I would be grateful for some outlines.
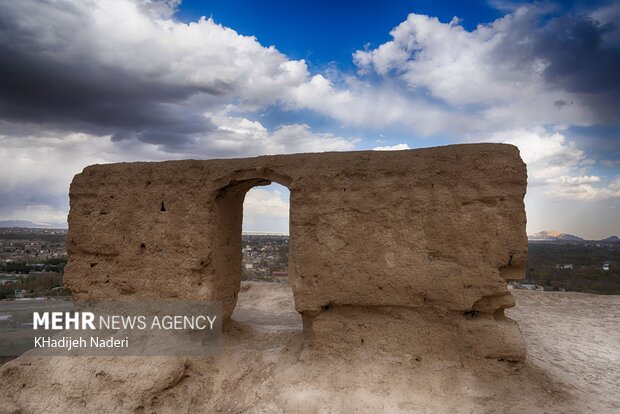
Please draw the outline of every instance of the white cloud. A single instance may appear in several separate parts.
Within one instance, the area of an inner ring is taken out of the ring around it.
[[[338,137],[328,133],[313,133],[307,124],[299,124],[281,125],[270,133],[259,121],[252,121],[245,118],[222,115],[213,115],[210,120],[217,126],[217,131],[206,136],[200,141],[199,145],[217,152],[224,151],[233,155],[241,155],[278,154],[304,152],[344,151],[353,150],[359,139]]]
[[[549,85],[545,72],[550,64],[547,58],[535,54],[541,10],[536,7],[522,7],[487,25],[479,25],[474,31],[467,31],[454,19],[448,23],[442,23],[437,18],[411,13],[407,19],[391,31],[392,40],[371,49],[357,51],[353,56],[361,74],[375,73],[383,79],[397,79],[418,96],[430,95],[460,112],[473,113],[483,122],[472,123],[469,130],[497,130],[509,128],[529,128],[544,124],[588,124],[595,116],[592,109],[581,101],[576,94]],[[455,126],[448,111],[444,110],[444,121],[447,128]]]
[[[501,33],[491,27],[481,26],[473,32],[469,32],[454,22],[441,23],[438,19],[411,13],[407,19],[390,32],[394,40],[385,43],[373,50],[357,51],[354,55],[354,61],[364,71],[372,70],[381,75],[387,75],[393,72],[397,75],[412,89],[427,88],[432,95],[454,104],[463,104],[485,102],[499,99],[506,100],[512,98],[512,88],[509,82],[517,80],[508,78],[501,82],[494,74],[500,68],[490,65],[489,55],[501,40]]]
[[[620,176],[618,176],[606,186],[602,187],[595,187],[590,184],[601,180],[589,181],[586,180],[581,183],[579,179],[583,177],[569,177],[578,179],[570,182],[562,183],[563,185],[554,187],[550,190],[549,194],[555,198],[579,201],[584,201],[620,199]]]
[[[260,188],[256,187],[248,191],[245,198],[244,204],[243,231],[251,231],[288,232],[289,224],[288,220],[289,214],[289,210],[288,189],[275,184],[269,186]]]
[[[464,131],[481,129],[481,121],[465,113],[461,113],[448,108],[434,106],[424,97],[409,94],[398,85],[392,84],[389,80],[378,84],[363,81],[357,78],[347,77],[344,85],[337,86],[320,74],[312,77],[309,81],[289,90],[283,102],[287,108],[298,109],[309,109],[340,121],[346,125],[370,128],[377,128],[385,126],[398,126],[405,127],[411,131],[426,136],[443,131]]]
[[[379,151],[387,151],[402,150],[406,150],[411,149],[408,144],[404,143],[400,143],[402,144],[397,144],[389,146],[378,146],[373,148],[372,150]]]
[[[550,179],[549,178],[548,183],[555,184],[561,184],[565,186],[572,186],[579,185],[596,183],[601,181],[600,177],[596,176],[559,176],[561,177]]]
[[[594,186],[602,181],[601,177],[594,175],[580,175],[595,163],[586,156],[585,152],[576,147],[574,143],[567,141],[566,137],[559,132],[550,132],[541,127],[528,130],[512,130],[495,133],[487,141],[509,143],[518,146],[522,158],[527,165],[529,193],[535,192],[537,197],[545,196],[557,199],[580,201],[606,200],[620,198],[620,176],[605,186]],[[533,191],[537,187],[542,187],[543,192]]]
[[[76,3],[62,0],[46,4],[26,0],[7,3],[5,13],[18,21],[23,16],[28,16],[13,39],[14,47],[23,50],[41,49],[45,52],[38,56],[52,62],[85,63],[95,68],[113,69],[116,77],[133,77],[149,84],[153,91],[136,91],[168,113],[193,113],[198,109],[224,115],[256,111],[274,103],[288,109],[309,109],[354,126],[373,127],[398,124],[427,135],[450,128],[469,129],[478,122],[469,116],[430,105],[426,99],[407,95],[399,85],[369,83],[352,76],[336,75],[342,82],[336,86],[323,74],[311,74],[304,60],[290,60],[273,46],[265,47],[254,37],[240,35],[235,31],[206,18],[187,24],[176,21],[171,17],[175,2],[154,4],[148,1],[116,0],[87,0]],[[94,77],[92,82],[103,82]],[[80,111],[71,111],[73,117]]]
[[[561,131],[565,125],[595,125],[604,112],[583,96],[619,96],[612,90],[595,90],[612,77],[596,63],[615,62],[614,55],[597,55],[592,59],[579,59],[580,40],[571,25],[547,25],[539,6],[515,7],[506,16],[468,32],[456,18],[444,24],[434,17],[412,14],[392,31],[393,40],[353,54],[359,74],[336,73],[332,67],[322,73],[311,73],[304,60],[291,60],[276,49],[205,18],[186,24],[173,19],[178,0],[155,2],[147,0],[99,0],[39,2],[26,0],[4,3],[0,19],[6,41],[0,46],[13,54],[3,67],[22,56],[15,68],[34,66],[1,73],[24,73],[21,85],[55,85],[61,96],[42,94],[34,86],[29,101],[18,87],[0,97],[6,114],[34,113],[34,117],[13,119],[18,135],[0,129],[0,213],[7,217],[41,220],[61,217],[66,209],[66,192],[71,176],[90,163],[179,158],[224,157],[282,153],[353,150],[360,140],[334,133],[316,132],[302,120],[266,129],[256,113],[273,105],[292,110],[310,110],[339,121],[343,127],[384,128],[410,132],[407,140],[442,134],[442,139],[508,142],[518,145],[528,166],[529,182],[554,197],[586,200],[617,199],[618,180],[609,183],[588,171],[593,161]],[[590,15],[604,22],[620,10],[616,6]],[[616,43],[618,31],[606,31],[601,44],[608,45]],[[382,141],[376,149],[407,149],[408,145]],[[566,47],[546,46],[554,39],[567,39]],[[33,125],[28,122],[42,123],[36,132],[24,133]],[[617,105],[603,105],[615,117]],[[569,64],[548,70],[568,58]],[[585,92],[575,92],[574,85],[584,88]],[[77,99],[78,105],[61,106]],[[576,18],[568,23],[585,23]],[[615,166],[615,159],[604,163]]]
[[[513,100],[516,96],[518,84],[525,80],[531,81],[531,71],[517,71],[509,67],[502,67],[492,53],[502,41],[511,25],[511,15],[488,26],[480,26],[471,33],[458,24],[440,22],[437,18],[411,13],[407,19],[390,32],[394,40],[385,43],[373,50],[357,51],[354,55],[354,61],[364,71],[373,70],[382,76],[394,73],[412,89],[427,88],[432,95],[452,104],[487,103],[491,101],[507,102]],[[538,68],[534,73],[541,73]],[[532,69],[538,66],[532,65]]]
[[[189,87],[201,98],[191,97],[183,107],[189,110],[199,104],[206,110],[222,114],[255,111],[275,103],[291,109],[310,109],[348,124],[373,127],[398,123],[427,134],[443,129],[445,113],[422,100],[412,99],[385,85],[378,87],[353,77],[344,77],[343,85],[336,86],[322,74],[311,74],[304,60],[290,60],[273,46],[265,47],[254,37],[240,35],[235,31],[206,18],[187,24],[175,21],[158,6],[157,13],[145,12],[144,4],[129,0],[89,0],[66,7],[46,7],[43,11],[39,4],[27,1],[10,3],[15,15],[30,15],[29,34],[45,45],[46,53],[55,58],[70,61],[84,59],[98,66],[111,67],[156,83],[162,87]],[[470,121],[465,117],[453,115],[452,125]]]
[[[303,60],[291,61],[273,47],[263,47],[253,36],[243,36],[234,31],[206,18],[187,24],[171,19],[176,1],[169,5],[163,2],[142,2],[127,0],[87,0],[80,2],[58,1],[54,7],[44,6],[37,2],[28,1],[10,2],[5,6],[17,16],[28,16],[24,23],[28,26],[28,32],[45,46],[45,53],[54,58],[69,60],[83,57],[103,67],[119,68],[147,79],[155,80],[164,84],[185,85],[221,96],[238,96],[249,103],[270,102],[278,98],[281,89],[304,82],[307,75],[307,67]]]
[[[606,186],[593,186],[602,182],[601,177],[594,175],[579,175],[593,165],[593,161],[587,158],[585,152],[577,148],[574,143],[567,141],[564,135],[559,132],[550,132],[543,128],[537,128],[530,130],[514,130],[501,132],[493,134],[489,141],[508,143],[518,146],[522,158],[527,165],[529,193],[539,186],[544,189],[543,193],[535,191],[537,197],[545,196],[557,199],[577,201],[596,201],[620,198],[620,176],[617,177]]]
[[[549,132],[545,128],[517,129],[498,132],[491,135],[486,141],[508,143],[515,145],[519,148],[521,156],[528,168],[528,185],[541,185],[549,183],[579,171],[588,166],[590,162],[587,158],[586,154],[573,143],[567,141],[566,137],[560,132]]]
[[[283,198],[282,192],[278,190],[270,191],[258,188],[252,188],[246,195],[244,202],[244,217],[251,216],[255,221],[257,216],[284,217],[288,217],[289,213],[289,202]]]
[[[373,49],[355,52],[354,60],[362,73],[376,72],[381,80],[338,74],[332,77],[341,80],[336,86],[326,75],[310,73],[304,60],[290,60],[273,46],[265,47],[253,36],[244,36],[207,18],[186,24],[172,19],[176,1],[158,2],[123,0],[86,0],[79,3],[64,1],[46,4],[26,0],[7,3],[5,13],[16,18],[28,15],[20,27],[27,36],[17,37],[23,49],[41,48],[49,59],[75,62],[85,61],[96,67],[113,68],[157,84],[161,88],[189,88],[194,95],[179,109],[190,111],[198,103],[206,110],[216,113],[237,113],[258,110],[273,103],[294,109],[310,109],[352,126],[373,127],[400,125],[425,136],[442,132],[482,134],[509,128],[528,128],[545,124],[586,124],[591,121],[593,111],[573,94],[547,85],[543,73],[549,64],[544,58],[532,58],[528,45],[532,33],[538,33],[540,12],[536,7],[522,7],[488,25],[481,25],[474,31],[466,31],[455,18],[449,24],[424,15],[411,14],[390,33],[394,39]]]

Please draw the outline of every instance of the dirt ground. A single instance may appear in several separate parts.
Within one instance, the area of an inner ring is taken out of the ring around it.
[[[517,299],[517,306],[505,313],[510,317],[518,321],[524,336],[528,349],[527,364],[543,371],[560,383],[565,384],[567,390],[582,402],[588,408],[588,412],[620,412],[620,296],[611,296],[566,292],[545,292],[512,290]]]
[[[45,413],[89,412],[168,413],[533,413],[620,413],[620,297],[564,293],[514,291],[518,305],[506,314],[520,322],[528,347],[528,360],[523,364],[477,359],[447,360],[421,355],[385,353],[378,349],[356,350],[355,354],[340,353],[320,354],[304,346],[300,317],[294,310],[291,290],[283,285],[245,281],[232,321],[225,329],[222,355],[209,358],[131,357],[74,357],[36,358],[22,356],[0,368],[0,412]]]

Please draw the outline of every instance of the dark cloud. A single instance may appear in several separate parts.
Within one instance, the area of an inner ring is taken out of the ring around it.
[[[620,43],[608,40],[617,35],[619,22],[601,22],[587,14],[574,15],[570,14],[553,17],[549,17],[543,10],[532,7],[527,12],[527,16],[516,21],[511,30],[497,49],[500,62],[512,62],[524,68],[530,68],[533,61],[539,60],[546,65],[543,74],[545,81],[550,87],[578,94],[581,100],[596,111],[600,122],[620,122],[620,114],[617,110],[620,103]],[[557,101],[556,106],[565,106],[570,103]]]
[[[0,217],[19,217],[26,211],[31,208],[52,212],[63,211],[67,211],[69,202],[67,194],[54,194],[47,192],[38,185],[33,184],[14,189],[0,188]]]
[[[572,105],[572,102],[568,102],[564,100],[556,100],[554,103],[555,106],[559,108],[568,106]]]
[[[68,197],[49,194],[43,194],[38,187],[19,189],[22,191],[13,191],[9,192],[5,191],[0,191],[0,212],[4,213],[4,215],[11,215],[6,213],[10,213],[21,210],[28,206],[38,206],[43,205],[48,206],[53,209],[64,209],[68,203]]]
[[[602,24],[595,20],[587,17],[563,16],[552,20],[541,31],[534,49],[534,54],[545,58],[549,64],[544,73],[547,81],[564,89],[573,92],[590,94],[607,93],[620,90],[620,49],[604,43],[603,38],[606,34],[618,30],[617,26],[612,23]]]
[[[228,92],[229,86],[222,83],[210,88],[174,84],[137,75],[121,68],[107,67],[92,61],[87,54],[80,56],[60,53],[55,49],[52,54],[42,46],[43,40],[26,32],[16,22],[16,18],[0,11],[0,54],[2,61],[0,68],[0,116],[4,123],[45,125],[49,129],[86,132],[99,135],[112,134],[115,140],[131,137],[137,137],[146,142],[166,144],[172,147],[183,144],[192,134],[207,133],[213,129],[213,125],[200,112],[202,108],[186,104],[198,93],[216,97]]]

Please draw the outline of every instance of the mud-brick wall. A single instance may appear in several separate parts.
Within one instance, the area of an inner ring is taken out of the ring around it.
[[[473,310],[496,315],[514,303],[506,288],[506,280],[523,278],[527,246],[523,198],[526,190],[526,170],[516,147],[502,144],[475,144],[390,152],[351,152],[285,155],[223,160],[200,160],[94,165],[75,176],[71,186],[68,243],[69,263],[64,277],[75,297],[83,299],[138,298],[173,298],[221,300],[227,317],[235,306],[241,270],[241,238],[242,209],[245,193],[254,186],[278,182],[291,189],[290,238],[290,283],[295,296],[296,308],[309,319],[331,306],[390,306],[464,312]]]

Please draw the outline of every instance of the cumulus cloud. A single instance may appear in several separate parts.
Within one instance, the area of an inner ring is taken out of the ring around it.
[[[360,139],[339,137],[328,133],[313,133],[307,124],[297,124],[281,125],[275,131],[269,132],[259,121],[252,121],[245,118],[219,115],[212,118],[217,127],[217,131],[206,139],[204,144],[218,151],[224,150],[233,151],[238,155],[244,154],[249,155],[306,152],[341,151],[354,149],[355,145]]]
[[[528,168],[528,182],[529,186],[548,184],[559,177],[566,176],[587,167],[591,163],[584,151],[580,149],[572,142],[568,141],[562,133],[557,131],[549,131],[542,127],[528,129],[517,129],[497,132],[488,137],[487,141],[513,144],[519,148],[521,156]]]
[[[620,176],[618,176],[606,186],[598,187],[593,186],[592,183],[599,182],[601,179],[591,180],[599,177],[567,177],[567,181],[560,183],[562,185],[553,187],[550,191],[550,195],[556,198],[570,200],[583,201],[620,199]]]
[[[478,130],[483,129],[483,120],[472,117],[467,113],[443,106],[436,106],[425,97],[410,94],[399,85],[388,79],[376,83],[353,77],[346,77],[341,84],[337,85],[320,73],[311,77],[309,81],[288,90],[282,104],[285,108],[298,109],[308,109],[337,120],[348,126],[371,128],[379,128],[387,126],[398,126],[407,130],[425,136],[447,131],[453,132]]]
[[[400,143],[402,144],[397,144],[389,146],[378,146],[373,148],[373,150],[378,151],[387,151],[402,150],[406,150],[410,149],[409,145],[405,143]]]
[[[288,109],[309,109],[349,125],[375,128],[398,125],[424,135],[451,132],[487,133],[495,130],[553,124],[588,124],[598,119],[617,119],[616,111],[610,110],[609,100],[617,99],[618,77],[613,70],[619,53],[601,40],[614,31],[612,23],[600,23],[592,16],[545,20],[544,10],[534,6],[522,7],[493,22],[468,32],[454,19],[446,24],[428,16],[412,14],[392,31],[393,40],[372,49],[356,51],[353,58],[363,76],[339,75],[336,85],[324,74],[311,74],[304,60],[290,60],[274,47],[265,47],[256,40],[206,18],[187,24],[176,21],[173,16],[177,1],[87,0],[77,3],[64,0],[43,3],[26,0],[6,3],[0,12],[1,52],[6,63],[0,67],[0,78],[7,80],[0,101],[3,117],[14,122],[33,122],[100,135],[112,134],[118,141],[132,137],[151,144],[183,147],[189,141],[218,130],[202,112],[252,112],[273,104]]]
[[[600,201],[620,198],[620,175],[604,186],[602,177],[595,175],[574,175],[586,172],[596,163],[589,158],[584,151],[576,147],[575,143],[570,141],[559,131],[549,131],[542,127],[529,130],[513,130],[498,132],[487,139],[492,142],[501,142],[516,145],[520,150],[521,157],[527,165],[529,193],[540,186],[542,193],[555,199],[578,201]]]
[[[235,100],[238,108],[251,108],[277,101],[285,89],[303,83],[307,74],[306,62],[289,60],[273,47],[264,47],[253,37],[243,36],[206,18],[189,24],[180,23],[170,18],[177,2],[139,2],[128,0],[99,0],[43,2],[25,0],[18,2],[5,2],[0,12],[0,52],[3,57],[0,73],[3,84],[0,106],[4,118],[16,122],[32,122],[101,134],[113,134],[118,141],[132,136],[149,143],[175,145],[215,129],[201,113],[206,110],[220,111]]]
[[[362,141],[356,137],[313,130],[310,122],[299,120],[277,125],[261,121],[261,112],[270,107],[322,115],[355,130],[394,128],[410,143],[427,136],[442,136],[443,140],[508,142],[518,145],[528,166],[530,183],[556,196],[589,201],[616,197],[616,185],[588,171],[594,161],[564,130],[570,125],[618,124],[620,93],[618,29],[614,26],[620,9],[615,4],[576,16],[547,14],[548,9],[537,5],[511,7],[506,16],[468,31],[455,19],[447,23],[428,16],[411,14],[391,32],[392,40],[353,54],[358,73],[311,73],[305,60],[293,60],[251,36],[244,36],[207,18],[185,24],[174,19],[179,0],[98,0],[41,2],[26,0],[4,3],[0,11],[0,88],[0,216],[44,221],[46,217],[60,218],[67,210],[66,190],[72,175],[90,163],[181,158],[233,157],[266,154],[357,149]],[[408,149],[407,144],[382,143],[374,149]]]
[[[288,217],[289,211],[289,204],[287,200],[284,200],[282,192],[278,190],[270,191],[258,188],[253,188],[248,192],[244,201],[244,209],[250,210],[250,216],[265,216]]]
[[[620,76],[614,68],[620,63],[620,51],[602,41],[605,35],[616,30],[613,24],[600,22],[589,16],[563,16],[546,19],[546,9],[531,5],[521,7],[489,24],[479,26],[470,32],[459,25],[457,18],[446,24],[433,17],[413,13],[390,33],[393,39],[373,49],[361,50],[354,53],[354,60],[362,74],[373,73],[383,78],[397,78],[412,91],[421,94],[428,94],[449,105],[479,114],[490,125],[496,128],[502,123],[508,126],[518,125],[522,127],[546,124],[586,124],[596,121],[619,121],[618,113],[612,109],[619,104]]]
[[[270,232],[274,231],[288,233],[289,202],[285,187],[279,190],[276,185],[273,184],[269,187],[277,187],[272,190],[259,188],[252,188],[246,195],[244,202],[244,208],[243,227],[244,231],[266,231]]]

